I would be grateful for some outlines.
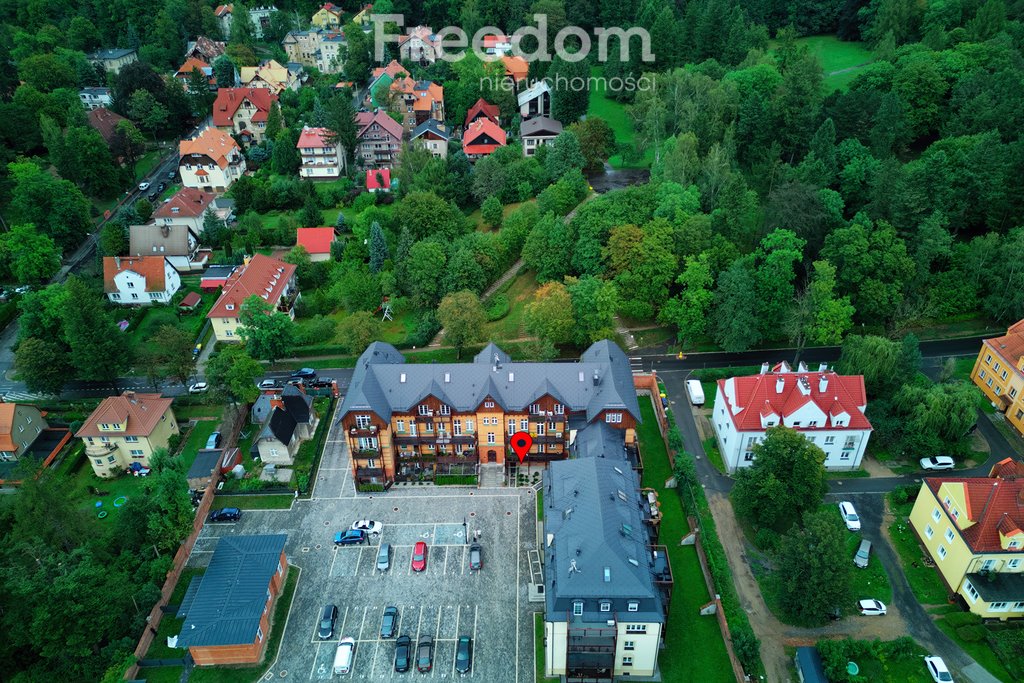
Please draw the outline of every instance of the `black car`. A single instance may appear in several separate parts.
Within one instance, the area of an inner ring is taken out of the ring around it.
[[[381,639],[388,639],[394,637],[398,619],[398,609],[393,606],[389,606],[384,609],[380,633]]]
[[[472,666],[472,658],[473,644],[472,639],[468,636],[461,636],[458,640],[456,654],[455,671],[461,674],[468,673]]]
[[[291,378],[308,379],[316,379],[316,371],[311,368],[302,368],[291,373]]]
[[[475,543],[470,545],[469,550],[469,565],[471,570],[480,570],[482,567],[482,549],[480,544]]]
[[[338,612],[337,607],[333,604],[328,604],[323,608],[318,633],[319,639],[328,639],[333,636],[335,624]]]
[[[397,638],[396,643],[394,669],[396,672],[403,673],[408,671],[410,667],[411,651],[411,638],[407,635],[402,635]]]
[[[431,671],[432,667],[433,647],[433,637],[429,635],[425,635],[420,637],[417,644],[416,661],[416,666],[418,672],[425,673]]]
[[[166,189],[167,186],[166,182],[160,182],[157,187],[157,192],[161,192]]]
[[[363,544],[368,542],[368,536],[365,531],[349,529],[351,530],[340,531],[335,534],[334,543],[339,546],[346,545],[350,545]]]
[[[240,520],[241,514],[241,510],[237,508],[229,507],[210,512],[209,520],[215,522],[232,521],[236,521]]]

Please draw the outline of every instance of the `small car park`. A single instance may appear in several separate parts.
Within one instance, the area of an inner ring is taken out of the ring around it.
[[[330,639],[333,635],[338,612],[336,605],[332,604],[328,604],[323,609],[321,616],[318,632],[319,639]]]
[[[348,674],[351,670],[353,657],[355,646],[355,640],[349,636],[341,639],[336,652],[333,670],[335,674]]]
[[[838,504],[840,513],[848,530],[853,531],[859,531],[861,528],[860,520],[852,503],[848,501],[843,501]]]
[[[955,462],[953,458],[949,456],[933,456],[931,457],[921,458],[919,462],[921,468],[925,470],[932,471],[953,470],[955,467]]]
[[[204,382],[197,382],[199,383],[192,384],[189,388],[189,394],[199,394],[204,393],[208,391],[208,383]]]
[[[371,520],[358,520],[350,527],[353,529],[357,529],[362,530],[373,536],[379,536],[384,526],[379,522]]]
[[[384,609],[380,631],[380,638],[387,639],[394,637],[397,626],[399,614],[397,608],[393,606],[389,606]]]
[[[241,517],[241,512],[240,508],[229,507],[216,510],[210,513],[209,520],[215,522],[238,521]]]
[[[880,601],[873,599],[863,599],[858,602],[858,608],[861,615],[870,616],[882,616],[886,615],[887,611],[886,605]]]
[[[382,543],[379,547],[376,562],[376,569],[380,571],[387,571],[390,567],[390,561],[391,545],[387,543]]]
[[[316,379],[316,373],[315,369],[309,368],[302,368],[291,373],[291,378],[308,379]]]
[[[871,547],[871,542],[865,539],[861,541],[861,542],[855,555],[854,562],[855,566],[859,568],[865,568],[868,566]]]
[[[431,672],[433,660],[433,637],[429,635],[425,635],[420,637],[417,644],[416,657],[416,667],[418,672],[423,673]]]
[[[455,671],[461,674],[465,674],[469,672],[472,666],[472,658],[473,644],[472,639],[468,636],[461,636],[458,640],[456,650]]]
[[[924,661],[929,674],[935,683],[951,683],[953,679],[949,671],[942,658],[937,656],[925,656]]]
[[[394,666],[395,671],[401,673],[407,672],[410,668],[411,650],[412,649],[411,638],[407,635],[402,635],[397,638],[396,643]]]
[[[339,531],[335,534],[334,541],[335,545],[340,546],[351,545],[355,545],[367,543],[368,537],[362,530],[347,530],[345,531]]]
[[[421,572],[426,569],[427,557],[427,543],[420,541],[415,544],[411,562],[411,567],[413,571]]]
[[[480,570],[482,567],[482,548],[480,544],[476,543],[470,545],[469,550],[469,566],[470,570]]]

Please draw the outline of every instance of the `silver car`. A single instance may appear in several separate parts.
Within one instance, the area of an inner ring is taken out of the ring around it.
[[[381,543],[377,554],[376,567],[379,571],[387,571],[390,566],[390,554],[391,546],[387,543]]]
[[[855,566],[859,568],[867,568],[871,549],[871,542],[865,539],[861,541],[854,559]]]

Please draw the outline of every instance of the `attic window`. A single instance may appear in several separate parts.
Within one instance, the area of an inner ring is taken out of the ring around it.
[[[444,376],[444,382],[446,383],[450,383],[451,379],[451,377],[450,373],[445,373]]]
[[[635,558],[631,557],[627,558],[627,559],[630,564],[634,566],[639,566],[639,563]]]
[[[603,567],[603,574],[604,582],[611,582],[611,574],[610,567]],[[602,611],[610,611],[610,603],[602,602]],[[608,609],[605,609],[605,605],[608,605]]]
[[[620,529],[620,533],[624,536],[628,537],[631,536],[633,530],[631,525],[623,523]]]
[[[235,305],[230,303],[225,306],[226,310],[235,310]]]
[[[514,374],[513,372],[509,372],[508,377],[508,381],[510,382],[514,382]]]
[[[581,382],[581,383],[585,381],[585,376],[583,371],[580,371],[579,374],[579,382]]]
[[[180,207],[172,207],[171,209],[172,213],[176,214],[180,212]]]
[[[405,383],[407,379],[407,377],[406,373],[401,373],[400,376],[400,383]]]
[[[624,502],[627,502],[627,497],[625,493],[625,492],[620,489],[618,491],[617,489],[617,494],[618,498]]]

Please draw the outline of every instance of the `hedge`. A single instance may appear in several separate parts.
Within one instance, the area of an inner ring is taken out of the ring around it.
[[[478,481],[477,475],[464,475],[442,474],[436,474],[434,480],[435,485],[454,485],[473,486],[477,485]]]
[[[493,322],[501,319],[507,316],[510,311],[510,303],[507,294],[498,294],[491,299],[486,310],[486,317],[489,322]]]
[[[356,484],[356,490],[359,492],[383,492],[385,489],[383,484],[375,483],[360,483],[362,482]]]

